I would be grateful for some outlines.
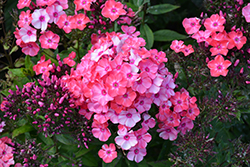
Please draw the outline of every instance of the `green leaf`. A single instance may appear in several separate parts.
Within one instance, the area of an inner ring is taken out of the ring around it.
[[[12,138],[16,137],[17,136],[26,132],[29,132],[35,130],[33,127],[33,126],[27,124],[23,126],[16,129],[12,132]]]
[[[55,135],[56,139],[60,142],[67,145],[71,145],[75,144],[74,141],[74,139],[69,135],[63,134],[59,134],[61,135]]]
[[[154,40],[157,41],[170,41],[184,39],[188,37],[185,35],[183,35],[171,30],[163,29],[165,30],[159,30],[155,32],[154,33]]]
[[[162,14],[173,11],[174,10],[180,7],[181,6],[178,6],[170,4],[159,4],[161,5],[150,6],[147,10],[148,13],[157,15],[158,14]]]
[[[33,64],[31,60],[30,56],[26,55],[25,60],[25,68],[30,69],[30,67],[33,67]]]
[[[12,49],[9,54],[10,56],[14,51],[15,53],[18,49],[18,46],[16,44]]]
[[[161,161],[149,162],[148,164],[154,167],[168,167],[173,165],[173,163],[168,160],[163,160],[165,161]]]
[[[25,64],[25,60],[22,56],[21,58],[17,59],[14,64],[16,68],[17,67],[20,67],[24,65]]]
[[[75,154],[76,156],[76,158],[78,158],[84,155],[96,147],[91,145],[90,145],[88,149],[83,147],[82,148],[82,149]]]
[[[89,153],[87,154],[81,158],[83,164],[87,166],[98,166],[98,164],[96,159],[97,158],[93,156],[93,153]]]
[[[39,133],[38,136],[46,145],[53,145],[54,144],[53,140],[49,137],[45,137],[43,133]]]
[[[22,77],[26,77],[22,71],[22,68],[17,68],[13,69],[9,69],[10,72],[15,76]]]
[[[137,6],[138,7],[139,7],[144,4],[150,2],[150,0],[133,0],[133,4]]]
[[[153,46],[154,40],[154,35],[152,31],[148,25],[146,24],[140,26],[141,37],[142,37],[144,38],[146,42],[146,46],[144,46],[148,49],[149,49]]]

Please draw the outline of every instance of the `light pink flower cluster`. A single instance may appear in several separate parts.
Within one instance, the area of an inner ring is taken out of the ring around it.
[[[147,131],[155,126],[155,120],[147,113],[153,103],[162,108],[157,116],[160,122],[160,136],[164,139],[168,139],[164,133],[168,131],[167,128],[172,126],[171,130],[180,125],[176,130],[175,138],[169,137],[170,141],[176,139],[179,130],[184,134],[187,130],[191,130],[193,125],[192,121],[200,113],[195,103],[196,99],[190,97],[187,91],[183,90],[177,93],[174,92],[175,85],[173,76],[164,65],[167,60],[165,53],[154,49],[148,50],[144,47],[146,43],[144,39],[137,37],[140,33],[135,31],[135,27],[122,26],[122,29],[125,34],[112,32],[103,34],[99,36],[92,36],[96,39],[92,39],[93,45],[91,49],[82,59],[81,63],[77,64],[76,69],[72,69],[70,74],[62,77],[67,87],[72,94],[72,98],[75,102],[75,105],[81,108],[79,113],[90,120],[93,115],[92,132],[95,137],[104,142],[108,140],[111,135],[111,132],[108,127],[110,123],[117,124],[118,129],[117,134],[119,135],[115,138],[115,142],[122,150],[128,150],[127,159],[140,162],[146,154],[146,146],[152,137]],[[105,144],[100,152],[99,150],[99,156],[107,163],[112,161],[116,156],[113,144],[109,146]],[[173,126],[167,121],[172,121],[172,119],[179,119],[179,123]]]
[[[12,140],[7,137],[2,137],[0,140],[0,166],[7,167],[11,166],[9,165],[14,165],[13,153],[11,152],[13,152],[13,148],[10,146],[8,145],[13,145]]]
[[[188,34],[192,35],[191,37],[197,40],[198,44],[204,42],[207,47],[211,46],[210,48],[211,56],[216,56],[217,60],[218,55],[222,55],[227,56],[229,48],[230,49],[238,48],[236,49],[240,50],[243,46],[246,43],[247,39],[243,34],[242,30],[233,27],[230,32],[226,32],[224,28],[224,24],[226,23],[226,19],[224,17],[222,13],[219,14],[213,14],[210,18],[206,18],[202,21],[204,26],[205,30],[200,30],[201,26],[200,24],[201,20],[195,17],[196,18],[185,18],[182,23],[185,29]],[[184,51],[184,50],[188,47],[183,44],[185,42],[181,41],[173,40],[171,46],[169,47],[177,53],[181,51],[186,55]],[[221,67],[217,69],[217,67],[218,66],[212,66],[216,68],[216,69],[210,67],[209,65],[210,70],[212,76],[217,77],[221,75],[226,76],[227,72],[225,75],[225,70],[221,70],[224,69],[228,68],[228,66],[226,66],[222,68]],[[246,8],[243,8],[243,15],[248,9],[248,7],[244,7]],[[212,71],[213,71],[217,70],[216,75]],[[207,63],[214,61],[212,60]],[[189,47],[192,48],[192,46]]]
[[[52,28],[50,28],[54,23],[58,28],[63,29],[65,33],[70,33],[72,29],[76,29],[83,30],[89,22],[89,28],[93,28],[95,23],[97,22],[103,25],[108,24],[100,18],[103,16],[99,16],[99,20],[95,19],[93,14],[88,17],[87,15],[87,11],[91,11],[90,6],[94,3],[100,4],[104,1],[97,2],[94,0],[75,0],[74,3],[76,7],[75,11],[75,15],[71,16],[66,15],[65,11],[68,7],[68,0],[37,0],[36,4],[30,5],[31,1],[23,0],[19,0],[17,5],[19,9],[26,7],[28,7],[32,10],[22,11],[19,17],[18,25],[20,29],[18,27],[14,33],[17,40],[16,43],[18,45],[22,48],[22,52],[27,55],[34,56],[38,54],[40,48],[37,42],[39,41],[41,45],[41,48],[48,49],[57,49],[60,38],[59,35],[55,34]],[[103,8],[101,14],[106,17],[113,21],[117,20],[120,16],[124,16],[118,21],[121,23],[130,24],[132,20],[129,18],[134,16],[134,12],[130,9],[124,10],[125,6],[121,3],[113,0],[109,0],[101,6]],[[82,8],[86,12],[79,12]]]

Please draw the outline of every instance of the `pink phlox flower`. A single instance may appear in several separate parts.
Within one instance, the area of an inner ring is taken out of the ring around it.
[[[122,67],[123,64],[124,66],[123,59],[123,58],[119,53],[111,62],[110,64],[112,68],[112,71],[120,72]]]
[[[191,119],[191,120],[195,120],[195,119],[200,113],[200,111],[196,104],[189,104],[189,109],[185,112],[184,116],[185,116]]]
[[[181,119],[181,123],[180,124],[177,128],[177,131],[181,132],[184,136],[187,130],[188,131],[192,129],[194,125],[192,120],[189,118],[185,117]]]
[[[177,53],[181,52],[183,47],[185,46],[183,41],[179,40],[181,41],[176,40],[172,41],[172,42],[170,46],[170,48],[176,52]]]
[[[40,48],[37,43],[33,42],[28,42],[30,43],[21,43],[20,46],[22,48],[22,52],[27,55],[34,56],[36,56],[38,53],[40,49]]]
[[[82,115],[89,120],[90,120],[92,116],[94,113],[95,112],[90,111],[87,109],[81,107],[79,111],[79,114]]]
[[[175,127],[180,125],[180,115],[174,112],[168,112],[170,113],[166,113],[166,121],[165,119],[164,123],[169,126]]]
[[[125,77],[128,82],[127,83],[127,87],[131,87],[134,82],[138,79],[139,75],[138,73],[137,75],[137,71],[133,71],[133,69],[131,65],[126,63],[123,63],[123,64],[120,71],[124,74],[124,79]]]
[[[116,111],[112,109],[108,109],[107,115],[110,119],[110,121],[114,124],[118,124],[119,122],[119,115]]]
[[[30,12],[32,11],[28,10],[25,12],[26,11],[21,11],[21,14],[19,16],[18,26],[21,27],[27,26],[30,25],[30,24],[32,20],[31,13]]]
[[[36,65],[33,66],[33,70],[35,71],[36,75],[43,74],[43,76],[45,75],[49,76],[49,71],[53,68],[51,64],[51,60],[49,58],[46,62],[45,59],[45,55],[43,55],[40,60],[41,61],[38,61]]]
[[[169,61],[168,60],[166,57],[166,53],[165,53],[162,51],[158,52],[157,49],[152,49],[149,51],[151,55],[150,56],[151,60],[159,66],[161,63]],[[164,66],[165,68],[165,65]]]
[[[114,98],[116,103],[120,105],[122,105],[126,107],[130,107],[134,100],[135,100],[136,96],[137,96],[135,91],[134,91],[130,88],[128,88],[126,93],[122,95],[118,96],[117,96]]]
[[[1,159],[4,163],[4,166],[11,166],[9,165],[14,164],[13,157],[13,152],[12,154],[13,148],[9,146],[4,142],[3,142],[1,143],[0,144],[0,155]]]
[[[54,4],[55,5],[59,5],[63,7],[63,9],[67,9],[68,7],[68,0],[56,0]]]
[[[125,94],[127,90],[126,85],[127,85],[127,81],[124,77],[122,73],[118,73],[114,72],[113,73],[109,73],[111,74],[106,78],[106,84],[109,88],[109,93],[111,97],[114,97],[118,95],[123,95]]]
[[[178,132],[175,128],[171,126],[164,125],[159,128],[161,129],[157,129],[157,132],[161,133],[159,135],[159,136],[164,139],[166,140],[169,139],[171,141],[175,140],[177,137]]]
[[[119,24],[125,24],[130,25],[132,23],[132,19],[130,17],[126,16],[119,17],[119,20],[116,22]]]
[[[119,124],[118,127],[118,129],[117,134],[120,135],[126,135],[131,128],[124,125]]]
[[[161,86],[163,90],[164,90],[168,97],[174,96],[175,94],[174,90],[176,86],[176,84],[174,82],[173,76],[174,75],[171,74],[167,75],[167,77],[165,77]]]
[[[125,52],[130,51],[132,49],[136,49],[140,47],[142,47],[146,45],[146,43],[144,39],[139,37],[140,38],[134,37],[130,37],[128,38],[124,41],[124,45],[122,46],[122,50]]]
[[[98,113],[105,112],[103,113],[108,112],[108,106],[107,105],[103,105],[98,102],[93,102],[89,101],[87,104],[89,110],[93,112]]]
[[[134,127],[138,121],[139,122],[141,119],[140,115],[135,109],[131,108],[129,109],[126,110],[128,111],[123,111],[119,114],[118,118],[118,122],[122,125],[124,125],[128,127]]]
[[[142,117],[143,117],[143,122],[141,123],[142,127],[146,130],[150,130],[149,129],[154,127],[156,123],[154,118],[152,117],[148,114],[144,113]]]
[[[129,149],[128,155],[127,153],[127,157],[130,161],[134,161],[133,160],[138,163],[142,161],[144,156],[146,156],[147,152],[146,154],[146,150],[145,148],[141,148],[134,146],[136,147],[131,147],[133,148]]]
[[[136,108],[140,114],[144,112],[144,111],[148,111],[151,107],[152,101],[153,100],[144,96],[140,96],[135,100],[134,107]]]
[[[50,6],[46,8],[46,12],[47,12],[50,18],[48,22],[51,23],[55,22],[54,23],[56,24],[59,19],[59,17],[63,14],[65,14],[64,10],[63,12],[63,7],[59,5],[53,5],[51,6]]]
[[[112,98],[108,93],[108,89],[101,83],[95,83],[92,88],[93,95],[91,99],[96,102],[97,102],[103,106],[107,104],[108,102],[113,100],[113,96]]]
[[[27,26],[22,27],[19,31],[19,35],[20,35],[22,40],[24,43],[35,42],[37,38],[36,37],[36,29],[33,28],[27,25]]]
[[[171,112],[170,108],[167,107],[167,104],[166,106],[164,102],[160,107],[161,107],[161,110],[158,111],[160,112],[156,114],[156,119],[157,117],[158,122],[165,122],[168,118],[170,114],[171,116],[172,110]]]
[[[199,31],[199,30],[201,26],[199,23],[200,21],[200,19],[196,17],[192,18],[185,18],[182,23],[183,27],[184,27],[186,32],[188,33],[186,34],[193,34]]]
[[[224,30],[223,33],[217,33],[219,34],[213,33],[210,41],[209,42],[210,45],[214,47],[210,48],[210,52],[212,53],[212,56],[219,54],[222,54],[226,56],[228,52],[227,46],[228,47],[229,40],[227,36],[227,34]]]
[[[201,31],[203,30],[199,31],[196,33],[192,35],[192,38],[196,39],[198,43],[202,42],[206,42],[209,37],[210,37],[211,33],[211,31],[209,30]]]
[[[122,105],[116,103],[115,101],[111,101],[110,104],[110,108],[112,109],[118,114],[123,110],[126,108]]]
[[[238,32],[232,31],[228,33],[229,38],[231,39],[228,45],[228,48],[231,49],[235,46],[236,46],[238,50],[240,50],[246,42],[247,40],[248,39],[244,36],[243,35],[242,31],[236,31]]]
[[[103,148],[99,150],[98,153],[99,157],[102,158],[105,163],[109,163],[113,161],[113,158],[114,160],[117,156],[116,148],[114,144],[112,143],[111,142],[109,146],[106,144],[105,144],[101,147]]]
[[[31,0],[18,0],[17,8],[19,9],[23,9],[25,7],[29,7]]]
[[[97,65],[95,70],[98,74],[99,72],[100,77],[101,77],[105,76],[108,72],[112,71],[111,64],[110,66],[110,61],[106,58],[102,58],[104,59],[100,59],[98,62],[98,65]]]
[[[224,30],[224,26],[223,25],[226,21],[224,17],[217,14],[213,14],[211,17],[206,19],[204,23],[204,25],[206,29],[211,31],[212,32],[218,32],[216,31],[222,32]]]
[[[112,19],[111,20],[111,21],[115,21],[120,15],[125,15],[127,13],[123,8],[123,4],[121,2],[117,2],[114,0],[109,0],[105,2],[104,7],[101,12],[101,13],[104,17]]]
[[[185,54],[183,55],[187,56],[192,53],[194,52],[194,50],[191,44],[190,44],[187,46],[183,45],[185,46],[181,48],[181,51]]]
[[[2,121],[0,124],[0,132],[3,132],[4,128],[3,128],[6,124],[5,125],[5,121]]]
[[[94,119],[98,121],[98,122],[102,124],[108,121],[110,118],[107,113],[102,112],[94,115]]]
[[[76,58],[76,54],[73,50],[69,55],[69,56],[63,59],[64,64],[66,64],[70,66],[71,67],[73,67],[76,63],[74,60],[75,56]]]
[[[50,18],[47,12],[46,13],[46,9],[35,9],[35,10],[32,14],[32,22],[31,22],[33,26],[37,29],[42,29],[40,30],[45,31],[47,28],[48,22],[50,19]]]
[[[123,38],[126,33],[127,37],[128,36],[136,37],[140,35],[140,32],[138,31],[136,31],[136,27],[132,26],[128,26],[122,25],[121,28],[122,30],[125,34],[124,33]]]
[[[142,148],[146,148],[147,144],[148,143],[150,142],[152,138],[150,134],[146,132],[148,131],[147,130],[143,128],[140,129],[134,132],[136,137],[137,137],[137,141],[138,141],[137,147]]]
[[[172,73],[169,72],[167,67],[165,67],[165,63],[160,63],[158,67],[158,73],[162,75],[169,75]]]
[[[248,3],[247,6],[243,7],[242,10],[242,14],[245,18],[247,23],[248,22],[249,24],[250,20],[250,3]]]
[[[133,90],[138,92],[142,94],[146,92],[148,89],[149,88],[151,87],[152,83],[152,81],[146,72],[143,72],[139,74],[139,78],[133,83],[132,88]]]
[[[157,94],[160,90],[162,83],[164,79],[162,75],[158,74],[156,74],[156,76],[153,80],[153,82],[151,86],[148,90],[149,93]]]
[[[150,78],[153,79],[156,77],[156,74],[158,70],[158,65],[154,63],[149,59],[145,59],[139,62],[139,67],[141,71],[142,72],[143,72],[147,73]]]
[[[116,144],[120,146],[123,150],[128,150],[132,147],[136,145],[138,143],[137,138],[134,133],[135,132],[131,131],[125,134],[122,134],[116,137],[115,140]]]
[[[111,135],[111,133],[109,129],[108,128],[108,123],[106,122],[103,124],[99,123],[98,121],[94,119],[94,122],[92,124],[92,133],[94,137],[99,139],[99,140],[104,142],[108,140]]]
[[[51,31],[48,31],[44,33],[40,36],[39,40],[41,44],[41,47],[46,49],[53,48],[51,49],[55,49],[59,46],[58,45],[60,39],[59,35],[55,34]]]
[[[177,112],[178,113],[184,110],[187,110],[188,108],[188,97],[186,93],[176,92],[175,95],[170,98],[170,100],[174,106],[174,112]]]
[[[56,1],[57,0],[36,0],[37,7],[38,6],[44,6],[48,5],[49,6],[53,5]]]
[[[160,89],[160,90],[157,94],[153,94],[151,97],[151,98],[153,102],[154,103],[158,106],[160,106],[163,102],[167,101],[169,97],[168,96],[165,92],[164,89]]]
[[[95,61],[97,62],[102,56],[107,54],[108,55],[112,55],[113,53],[112,49],[109,49],[109,48],[112,44],[112,42],[108,42],[104,43],[96,43],[91,49],[91,60]]]
[[[214,60],[209,61],[207,65],[210,70],[210,72],[211,76],[215,77],[219,77],[221,75],[226,76],[228,72],[228,69],[227,69],[232,63],[228,60],[224,60],[224,59],[221,55],[217,55]]]
[[[91,10],[90,7],[93,1],[94,2],[97,0],[74,0],[74,4],[76,5],[76,11],[83,9],[87,11],[90,11]]]
[[[90,20],[85,14],[81,13],[79,14],[78,14],[74,16],[75,18],[76,28],[80,29],[78,30],[83,30],[87,25],[86,24],[90,22]]]
[[[60,15],[60,16],[56,24],[57,24],[59,28],[64,30],[66,33],[70,33],[73,28],[74,30],[75,26],[75,18],[72,16],[68,16],[65,14],[64,14]]]
[[[130,51],[129,62],[131,66],[133,71],[138,71],[139,69],[138,70],[138,65],[141,61],[142,59],[140,55],[136,53],[136,51],[132,49]]]

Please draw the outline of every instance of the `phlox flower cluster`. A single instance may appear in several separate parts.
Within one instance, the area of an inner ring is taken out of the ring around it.
[[[155,126],[156,123],[154,118],[147,113],[153,103],[159,107],[161,111],[157,114],[157,118],[160,122],[158,131],[163,139],[175,140],[179,132],[184,133],[193,128],[193,121],[199,113],[199,109],[197,107],[195,98],[191,98],[186,90],[175,93],[174,89],[176,87],[173,76],[164,65],[167,60],[165,53],[154,49],[148,50],[144,47],[146,43],[143,38],[137,37],[140,33],[135,31],[135,27],[122,26],[123,33],[107,32],[98,36],[93,35],[92,42],[93,46],[77,65],[75,70],[72,68],[70,74],[61,77],[61,81],[65,82],[65,85],[71,93],[71,99],[76,107],[80,107],[79,114],[84,116],[88,119],[93,118],[92,129],[93,136],[101,141],[106,142],[112,134],[109,128],[110,123],[116,124],[118,130],[115,139],[116,146],[123,150],[128,151],[127,156],[128,159],[140,162],[146,154],[146,146],[152,137],[147,131]],[[112,142],[109,146],[105,144],[99,152],[99,156],[107,163],[111,162],[117,156],[114,145]]]
[[[243,34],[243,32],[241,29],[233,27],[230,32],[225,31],[225,26],[226,20],[221,12],[219,14],[214,14],[209,17],[202,20],[198,18],[185,18],[182,23],[187,33],[193,38],[197,40],[197,43],[204,43],[206,47],[210,47],[211,56],[216,56],[214,60],[207,61],[211,76],[216,77],[221,75],[226,76],[228,72],[227,68],[232,64],[229,60],[224,60],[223,56],[227,56],[230,49],[234,49],[241,50],[244,44],[246,43],[247,39]],[[177,53],[183,50],[181,48],[187,47],[183,45],[183,41],[174,40],[171,45],[170,48]],[[201,26],[203,30],[200,30]]]
[[[74,29],[78,29],[82,31],[86,27],[93,29],[95,28],[100,30],[100,26],[102,26],[104,30],[112,26],[113,23],[116,19],[119,23],[126,24],[131,24],[132,19],[130,18],[134,17],[134,13],[129,7],[129,9],[124,5],[120,2],[117,2],[113,0],[109,0],[105,1],[101,0],[74,0],[75,10],[75,15],[68,15],[66,14],[68,7],[68,0],[59,1],[57,0],[38,0],[31,5],[31,1],[23,0],[19,0],[17,5],[19,9],[26,7],[30,7],[30,10],[22,11],[19,17],[18,26],[21,28],[16,28],[16,31],[14,33],[17,40],[16,43],[18,45],[22,48],[22,52],[27,55],[34,56],[38,54],[40,48],[49,49],[56,49],[60,40],[59,35],[53,32],[59,32],[55,29],[62,29],[66,33],[70,33]],[[38,41],[40,42],[40,46],[39,45]],[[89,15],[87,15],[87,10]]]
[[[7,167],[11,166],[9,165],[14,165],[13,148],[13,144],[10,138],[6,137],[2,137],[0,140],[0,166]]]

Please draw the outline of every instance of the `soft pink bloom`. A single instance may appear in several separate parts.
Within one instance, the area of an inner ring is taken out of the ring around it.
[[[160,89],[160,91],[156,94],[152,94],[151,98],[153,101],[153,103],[157,105],[158,106],[159,106],[163,103],[169,99],[167,98],[169,98],[164,89]]]
[[[152,138],[150,134],[146,132],[148,131],[147,130],[143,128],[140,129],[134,132],[136,137],[137,137],[137,141],[138,141],[137,147],[142,148],[146,148],[147,144],[148,143],[150,142]]]
[[[110,119],[110,121],[114,124],[120,123],[119,122],[119,115],[115,110],[111,109],[109,109],[107,114]]]
[[[145,111],[147,111],[151,108],[152,100],[153,99],[142,96],[139,96],[136,100],[134,104],[135,108],[137,109],[140,114],[144,112]]]
[[[64,14],[60,15],[60,16],[56,24],[57,24],[59,28],[63,29],[66,33],[70,33],[73,28],[74,30],[75,26],[75,18],[72,16],[68,16],[65,14]]]
[[[127,88],[127,92],[123,95],[117,96],[115,97],[115,101],[117,104],[122,105],[126,107],[132,106],[131,105],[133,101],[134,101],[137,95],[136,94],[130,87],[128,90]]]
[[[119,113],[118,120],[121,125],[124,125],[128,127],[133,127],[137,124],[136,123],[140,121],[141,119],[140,115],[135,109],[131,108],[131,109],[126,110],[128,111],[121,111],[123,112]]]
[[[146,156],[146,149],[144,148],[139,148],[135,146],[136,147],[131,147],[133,148],[129,149],[128,155],[127,153],[127,157],[130,161],[134,161],[133,160],[138,163],[142,161],[144,156]]]
[[[90,119],[94,113],[95,112],[90,111],[87,109],[82,108],[79,110],[79,114],[82,115],[89,120],[90,120]]]
[[[142,94],[146,92],[148,88],[150,88],[152,84],[152,80],[150,78],[147,74],[148,73],[144,72],[139,75],[139,79],[137,81],[136,80],[132,86],[132,88],[133,90],[138,92]]]
[[[151,86],[148,90],[149,93],[151,93],[155,94],[159,92],[161,88],[162,83],[164,79],[162,75],[159,75],[158,72],[156,76],[153,80],[153,82]]]
[[[211,31],[209,30],[201,31],[203,30],[199,31],[196,33],[192,35],[192,38],[196,39],[198,43],[202,42],[207,41],[207,40],[210,36],[211,35]]]
[[[217,14],[213,14],[211,17],[206,19],[204,23],[204,25],[206,29],[212,31],[210,32],[215,32],[217,31],[222,32],[224,30],[224,26],[223,25],[226,21],[224,17]]]
[[[121,2],[117,2],[114,0],[109,0],[105,2],[105,5],[101,12],[101,13],[103,16],[111,19],[111,21],[115,21],[120,15],[125,15],[127,13],[123,8],[123,4]]]
[[[177,130],[183,134],[185,134],[187,130],[188,131],[192,129],[194,125],[192,120],[186,117],[185,117],[183,118],[182,119],[180,124],[177,128]]]
[[[100,83],[95,83],[92,88],[93,93],[92,100],[96,101],[97,102],[103,106],[107,104],[109,101],[113,100],[113,96],[112,98],[108,93],[108,89],[104,87],[104,85]]]
[[[23,7],[28,7],[30,4],[31,0],[18,0],[17,8],[20,9],[25,8]]]
[[[178,131],[174,128],[170,126],[164,126],[160,129],[156,129],[158,130],[156,131],[160,133],[159,136],[164,139],[166,140],[168,139],[172,141],[176,139],[177,137]]]
[[[58,5],[59,5],[63,7],[63,9],[67,9],[68,7],[68,0],[55,0],[57,1],[53,4]]]
[[[32,20],[31,13],[30,15],[30,10],[25,11],[27,12],[23,11],[21,11],[21,14],[19,16],[18,26],[21,27],[27,26],[30,25],[30,24]]]
[[[56,0],[36,0],[37,7],[38,6],[46,6],[46,5],[50,6],[55,3]]]
[[[107,113],[103,112],[99,113],[98,113],[94,115],[94,119],[98,121],[98,122],[102,124],[108,121],[110,117],[109,117]]]
[[[117,156],[116,148],[114,144],[112,142],[109,146],[106,144],[105,144],[101,147],[103,148],[99,150],[98,153],[99,157],[102,158],[105,163],[109,163],[113,161],[113,158],[114,160]]]
[[[144,129],[149,130],[149,128],[153,128],[154,127],[156,123],[154,118],[149,115],[145,113],[143,115],[143,119],[142,126]]]
[[[136,136],[135,136],[133,131],[132,131],[128,132],[128,133],[117,136],[115,139],[116,144],[120,146],[121,148],[125,150],[129,150],[131,147],[135,146],[138,142]]]
[[[247,6],[243,7],[242,10],[242,14],[245,18],[247,23],[248,22],[249,24],[250,20],[250,3],[248,3]]]
[[[22,48],[22,52],[27,55],[33,56],[37,55],[39,50],[40,50],[40,48],[37,43],[33,42],[28,42],[30,43],[21,43],[20,46]]]
[[[185,46],[181,48],[181,51],[185,54],[183,55],[187,56],[195,51],[193,50],[195,49],[193,49],[191,44],[190,44],[187,46],[183,45]]]
[[[126,86],[127,84],[127,80],[124,78],[122,73],[111,73],[106,79],[106,83],[109,88],[109,93],[111,97],[114,97],[118,95],[123,95],[125,94],[127,90]]]
[[[60,39],[59,35],[55,34],[51,31],[48,31],[44,33],[40,36],[39,40],[41,44],[41,47],[46,49],[53,48],[51,49],[56,49],[58,45]]]
[[[35,9],[35,10],[32,14],[32,24],[35,28],[40,29],[43,31],[45,31],[47,28],[48,22],[50,19],[50,18],[47,12],[46,13],[46,9]]]
[[[153,79],[157,76],[156,75],[158,69],[158,65],[154,63],[149,59],[145,59],[147,60],[143,60],[139,62],[139,67],[141,71],[141,72],[145,72],[151,79]]]
[[[65,13],[63,10],[62,6],[58,5],[54,5],[50,6],[46,8],[46,12],[47,12],[50,18],[48,22],[51,23],[55,22],[54,23],[56,24],[59,18],[62,14],[66,14]]]
[[[243,33],[240,31],[234,32],[236,31],[232,31],[228,33],[229,38],[231,39],[228,45],[228,48],[231,49],[235,46],[236,46],[238,50],[240,50],[246,42],[247,40],[247,39],[244,35],[243,37]]]
[[[182,45],[185,43],[182,41],[175,40],[173,41],[172,42],[170,48],[176,52],[177,53],[181,52],[181,49],[186,45]]]
[[[81,13],[79,14],[78,14],[74,16],[75,18],[76,28],[80,29],[78,30],[83,30],[86,26],[86,24],[90,22],[90,20],[85,14]]]
[[[87,11],[90,11],[90,7],[93,1],[94,2],[97,0],[74,0],[74,4],[76,5],[76,11],[83,9]]]
[[[43,76],[45,75],[49,76],[49,71],[53,68],[51,64],[51,60],[49,58],[46,62],[45,60],[45,56],[44,54],[41,58],[41,60],[37,62],[37,64],[33,66],[33,70],[35,71],[36,75],[42,74]]]
[[[94,121],[92,124],[92,133],[94,137],[99,139],[101,141],[107,141],[111,135],[111,133],[109,129],[108,128],[108,123],[106,122],[103,124],[100,123],[95,120]]]
[[[172,96],[170,100],[171,100],[171,101],[174,106],[174,111],[178,113],[184,110],[187,110],[188,108],[188,99],[187,101],[188,95],[186,93],[176,92],[174,96]]]
[[[163,90],[164,90],[168,97],[174,96],[175,94],[174,90],[176,86],[176,84],[174,82],[173,75],[167,75],[167,77],[165,77],[163,82],[162,85],[161,84]]]
[[[188,34],[193,34],[197,32],[197,30],[198,32],[201,26],[199,23],[200,21],[200,19],[196,17],[192,18],[185,18],[182,23],[183,27],[184,25],[185,30],[187,33]]]
[[[70,66],[71,67],[73,67],[76,63],[74,60],[75,56],[76,58],[76,54],[73,50],[69,55],[69,56],[63,59],[64,64],[66,64]]]
[[[207,65],[209,67],[211,76],[216,77],[220,76],[221,75],[226,76],[228,72],[228,69],[227,69],[231,64],[232,63],[228,60],[224,60],[224,59],[221,55],[217,55],[214,60],[209,61]]]
[[[24,43],[35,42],[36,40],[36,29],[33,28],[29,26],[24,26],[26,27],[22,27],[19,32],[19,34]]]

